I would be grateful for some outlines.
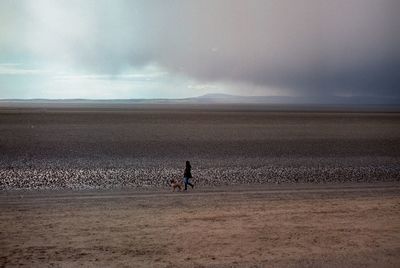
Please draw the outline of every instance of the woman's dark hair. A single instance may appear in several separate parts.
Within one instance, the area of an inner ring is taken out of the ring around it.
[[[190,162],[191,161],[186,161],[186,167],[191,167]]]

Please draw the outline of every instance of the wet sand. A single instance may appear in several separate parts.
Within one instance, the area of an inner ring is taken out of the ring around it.
[[[181,179],[185,161],[191,160],[195,183],[204,186],[263,183],[310,183],[400,181],[400,113],[391,112],[311,111],[270,111],[268,107],[216,105],[212,106],[142,105],[142,106],[98,108],[0,108],[0,190],[23,189],[78,189],[109,188],[165,188],[169,178]]]
[[[38,267],[54,266],[61,267],[254,267],[400,267],[400,185],[396,183],[350,184],[317,185],[299,184],[274,186],[270,185],[236,186],[195,189],[186,193],[174,193],[165,190],[153,191],[114,190],[102,191],[22,191],[2,192],[0,196],[0,266],[11,267],[15,266]]]

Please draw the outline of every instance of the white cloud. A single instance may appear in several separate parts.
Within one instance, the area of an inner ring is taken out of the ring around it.
[[[23,67],[22,64],[10,63],[4,63],[0,64],[0,75],[41,75],[48,74],[51,72],[48,70],[30,68]]]

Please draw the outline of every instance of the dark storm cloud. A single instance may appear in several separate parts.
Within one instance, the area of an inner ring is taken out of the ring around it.
[[[317,95],[326,96],[338,94],[349,95],[372,95],[399,96],[399,68],[400,43],[397,28],[400,24],[399,15],[400,6],[398,1],[243,1],[218,1],[218,4],[199,4],[193,5],[179,16],[170,20],[176,20],[172,25],[179,25],[168,47],[170,52],[165,55],[164,64],[173,69],[187,73],[205,80],[217,80],[222,79],[246,82],[261,85],[288,88],[298,95]],[[180,26],[179,21],[192,23]]]
[[[267,88],[274,87],[288,89],[293,95],[327,98],[334,95],[379,96],[399,98],[400,38],[398,28],[400,24],[400,0],[337,0],[333,1],[313,0],[273,0],[251,1],[231,0],[187,1],[148,1],[27,1],[23,11],[27,16],[27,26],[21,27],[22,34],[34,41],[26,44],[20,49],[33,51],[38,57],[62,61],[66,58],[77,66],[106,73],[117,73],[128,66],[141,66],[151,63],[156,63],[166,68],[172,73],[180,73],[205,82],[214,81],[255,85]],[[47,15],[51,21],[41,21]],[[241,93],[246,95],[246,89]]]

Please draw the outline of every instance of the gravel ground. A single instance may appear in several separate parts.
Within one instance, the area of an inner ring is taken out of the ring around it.
[[[185,160],[190,160],[193,167],[194,182],[199,186],[263,183],[312,183],[400,181],[400,113],[288,112],[270,112],[261,110],[193,109],[167,109],[116,109],[102,110],[56,109],[40,110],[0,109],[0,190],[31,189],[70,189],[167,187],[167,180],[172,177],[181,179]]]

